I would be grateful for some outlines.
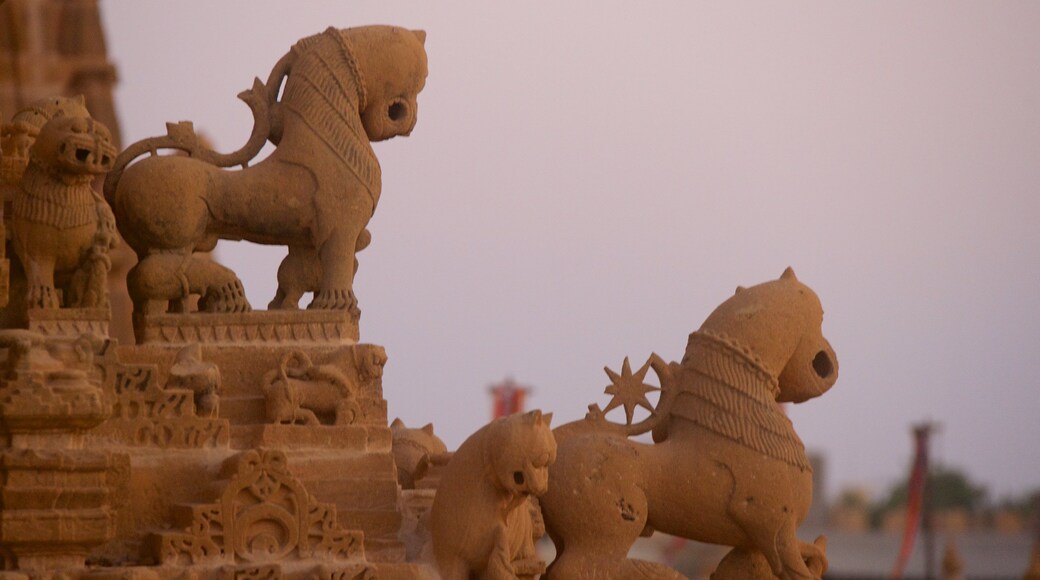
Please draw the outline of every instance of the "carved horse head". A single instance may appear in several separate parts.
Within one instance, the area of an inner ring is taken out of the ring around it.
[[[793,270],[789,267],[779,279],[747,288],[738,288],[735,295],[715,309],[702,325],[701,332],[710,332],[727,336],[736,343],[746,346],[752,354],[758,357],[767,371],[778,380],[779,388],[776,401],[799,403],[823,394],[836,382],[838,375],[838,361],[833,349],[822,333],[823,310],[817,295],[797,279]]]

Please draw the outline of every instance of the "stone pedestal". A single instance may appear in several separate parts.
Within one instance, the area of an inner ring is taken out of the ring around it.
[[[358,319],[348,311],[310,310],[277,310],[226,314],[208,313],[170,314],[134,314],[135,333],[139,344],[158,344],[183,346],[189,344],[238,346],[273,345],[324,345],[357,342],[359,338]]]
[[[109,451],[84,449],[84,433],[108,418],[112,407],[105,401],[94,361],[96,348],[102,348],[96,337],[52,338],[25,331],[0,331],[0,346],[6,349],[0,384],[0,426],[6,438],[0,456],[0,496],[3,508],[0,512],[0,545],[4,548],[6,569],[39,571],[84,568],[89,552],[115,537],[115,492],[125,485],[130,470],[127,455]]]

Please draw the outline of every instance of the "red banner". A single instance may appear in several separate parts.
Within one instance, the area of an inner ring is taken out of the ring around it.
[[[526,394],[529,392],[529,388],[517,384],[512,381],[507,379],[506,381],[497,385],[493,385],[490,389],[493,400],[492,419],[506,416],[524,411]]]
[[[908,498],[907,502],[905,527],[899,555],[892,573],[892,580],[900,580],[911,554],[920,522],[922,509],[925,498],[925,491],[928,469],[928,440],[930,428],[925,426],[914,428],[915,444],[915,456],[907,489]]]

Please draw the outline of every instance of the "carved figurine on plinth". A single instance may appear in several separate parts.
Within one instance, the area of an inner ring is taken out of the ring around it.
[[[275,65],[266,84],[256,79],[253,88],[240,96],[253,110],[255,126],[249,141],[238,151],[224,156],[202,147],[190,123],[169,124],[168,135],[137,142],[120,155],[105,185],[105,195],[114,208],[121,233],[141,259],[128,275],[128,285],[136,313],[144,313],[149,301],[168,301],[172,310],[184,311],[188,295],[200,295],[199,309],[208,312],[244,312],[250,310],[239,279],[230,269],[192,255],[212,249],[220,238],[289,246],[289,254],[281,270],[294,273],[304,288],[281,288],[270,308],[294,308],[303,290],[316,291],[309,308],[358,312],[353,290],[356,251],[368,244],[367,224],[375,209],[381,190],[380,166],[369,143],[409,134],[416,124],[416,98],[426,82],[425,33],[382,25],[342,30],[333,29],[301,40]],[[267,140],[278,146],[270,156],[253,166],[248,166]],[[154,156],[158,148],[185,151],[187,156]],[[137,157],[150,153],[149,157],[130,165]],[[238,172],[223,169],[240,165]]]
[[[25,307],[29,309],[54,310],[61,308],[108,308],[107,276],[110,265],[108,254],[117,242],[115,222],[111,210],[92,184],[96,176],[106,173],[112,167],[116,153],[109,130],[88,116],[80,97],[73,99],[58,98],[44,100],[20,112],[5,129],[6,140],[4,144],[10,159],[19,162],[5,166],[5,181],[20,179],[14,190],[10,220],[11,242],[25,276]]]
[[[736,294],[717,308],[690,338],[682,363],[666,363],[655,355],[635,374],[626,365],[621,374],[611,373],[611,407],[624,406],[628,416],[625,425],[608,422],[596,405],[585,419],[556,429],[559,458],[550,470],[549,492],[541,499],[547,530],[559,553],[550,567],[549,578],[681,578],[679,574],[659,564],[627,559],[634,540],[655,530],[699,541],[733,546],[764,556],[770,575],[786,579],[818,578],[827,560],[821,545],[799,541],[795,534],[812,501],[812,471],[801,442],[778,402],[801,402],[825,393],[837,380],[837,358],[821,331],[823,311],[815,294],[788,269],[779,280],[737,290]],[[650,366],[661,377],[661,397],[654,409],[645,396],[654,388],[642,382]],[[632,412],[637,405],[650,409],[651,417],[632,425]],[[628,436],[653,432],[654,446],[633,442]]]
[[[268,373],[264,380],[267,419],[274,423],[300,424],[313,426],[322,424],[341,425],[352,425],[360,416],[361,410],[357,402],[359,387],[347,378],[343,372],[333,365],[314,365],[304,351],[295,350],[284,355],[277,370]]]
[[[467,580],[475,575],[482,578],[509,579],[532,575],[526,569],[536,564],[532,536],[538,527],[528,503],[530,496],[543,496],[549,485],[549,466],[556,460],[556,443],[549,427],[552,415],[533,411],[498,419],[471,435],[458,449],[444,470],[431,512],[431,528],[434,554],[442,577],[446,580]]]

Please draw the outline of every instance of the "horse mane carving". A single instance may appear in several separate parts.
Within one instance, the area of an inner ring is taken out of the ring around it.
[[[213,312],[243,312],[251,309],[239,279],[231,270],[192,255],[213,248],[219,239],[242,240],[290,247],[278,278],[292,288],[281,288],[271,308],[295,308],[302,292],[315,291],[310,308],[344,310],[359,314],[353,292],[356,252],[371,240],[365,228],[376,207],[381,189],[380,167],[369,142],[411,133],[416,121],[416,98],[426,82],[426,59],[423,32],[385,26],[372,26],[344,30],[330,29],[297,42],[273,68],[266,84],[255,78],[252,88],[238,96],[252,109],[255,125],[245,146],[230,154],[219,154],[202,145],[190,122],[167,124],[167,135],[136,142],[120,155],[105,185],[105,194],[114,209],[121,233],[141,259],[128,276],[128,287],[135,306],[135,317],[148,312],[150,304],[164,302],[174,311],[187,311],[189,295],[200,295],[199,310]],[[271,156],[251,165],[267,140],[277,145]],[[181,151],[183,156],[158,156],[159,150]]]

